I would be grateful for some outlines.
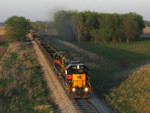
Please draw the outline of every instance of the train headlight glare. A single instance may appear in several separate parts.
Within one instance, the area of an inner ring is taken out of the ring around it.
[[[89,92],[87,91],[89,90],[86,86],[84,90],[85,92]]]
[[[77,90],[74,88],[72,88],[72,91],[75,92]]]

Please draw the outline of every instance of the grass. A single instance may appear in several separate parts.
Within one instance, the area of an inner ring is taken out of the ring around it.
[[[7,52],[6,56],[3,61],[0,67],[0,112],[5,113],[36,113],[48,113],[51,111],[57,110],[57,106],[50,100],[49,96],[50,92],[47,88],[47,85],[43,76],[43,72],[41,70],[37,60],[36,59],[36,54],[31,46],[32,45],[20,45],[18,46],[13,46],[11,50]],[[51,106],[44,108],[46,109],[34,109],[38,106],[46,106],[49,105]]]
[[[3,56],[6,52],[9,44],[7,43],[3,44],[0,44],[0,60],[1,60]]]
[[[144,61],[146,60],[144,59],[149,59],[150,57],[150,41],[143,41],[139,42],[134,42],[129,44],[125,43],[109,43],[103,44],[105,43],[99,43],[96,45],[92,43],[73,43],[76,45],[87,50],[95,53],[108,59],[116,62],[120,64],[123,64],[125,62],[128,64],[134,63],[134,64],[138,63],[138,64]]]
[[[119,108],[121,112],[126,113],[146,113],[150,112],[150,94],[149,96],[150,88],[150,65],[148,65],[143,67],[142,67],[138,70],[134,72],[130,75],[129,76],[121,85],[113,90],[110,94],[106,96],[109,101],[117,108]]]

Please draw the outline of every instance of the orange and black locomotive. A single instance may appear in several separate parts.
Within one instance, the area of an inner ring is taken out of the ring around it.
[[[64,52],[57,52],[53,55],[54,63],[54,64],[59,73],[59,77],[65,82],[65,87],[69,94],[70,94],[74,97],[72,98],[88,98],[90,96],[91,88],[90,79],[88,74],[88,70],[89,70],[83,63],[79,63],[81,62],[75,60],[66,53]]]

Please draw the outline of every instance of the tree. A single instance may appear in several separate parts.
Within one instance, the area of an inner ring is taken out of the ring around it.
[[[99,42],[101,34],[99,29],[93,29],[93,31],[92,29],[90,33],[93,38],[95,44],[96,46],[97,42]]]
[[[79,42],[83,41],[82,40],[82,36],[83,24],[83,20],[81,19],[83,19],[81,15],[77,12],[73,14],[71,20],[71,21],[73,28],[75,34],[78,41]]]
[[[75,34],[77,38],[78,42],[89,41],[91,41],[93,37],[91,35],[91,31],[98,28],[99,26],[98,20],[99,16],[99,14],[95,12],[86,11],[84,12],[79,12],[81,13],[75,12],[72,16],[71,22],[75,33]]]
[[[123,30],[125,34],[127,43],[128,43],[133,39],[134,39],[138,32],[138,26],[136,22],[131,18],[129,17],[127,17],[123,19]]]
[[[30,29],[30,20],[29,20],[24,17],[20,16],[21,17],[15,16],[13,16],[9,18],[5,21],[6,27],[6,34],[11,38],[14,40],[20,41],[24,41],[26,36],[25,37],[26,33],[28,33]]]
[[[112,20],[110,27],[111,25],[112,31],[112,41],[113,43],[116,42],[117,38],[118,40],[119,34],[120,20],[120,16],[117,14],[112,14],[111,17],[111,22]]]
[[[126,16],[131,18],[136,22],[138,27],[137,32],[135,39],[136,39],[143,33],[143,29],[145,26],[145,24],[142,16],[138,14],[131,12],[127,14],[126,15]]]
[[[100,26],[101,38],[105,44],[106,42],[106,41],[110,40],[113,36],[113,26],[112,28],[113,22],[111,18],[111,15],[109,14],[100,14],[99,22],[100,24],[99,23]]]

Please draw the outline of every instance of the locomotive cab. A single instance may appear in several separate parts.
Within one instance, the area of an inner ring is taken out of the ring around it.
[[[88,70],[89,70],[85,65],[80,63],[81,64],[69,64],[66,68],[65,74],[66,74],[68,81],[69,82],[71,87],[70,88],[70,92],[73,96],[75,98],[88,98],[90,95],[91,89],[90,82],[88,74]]]

